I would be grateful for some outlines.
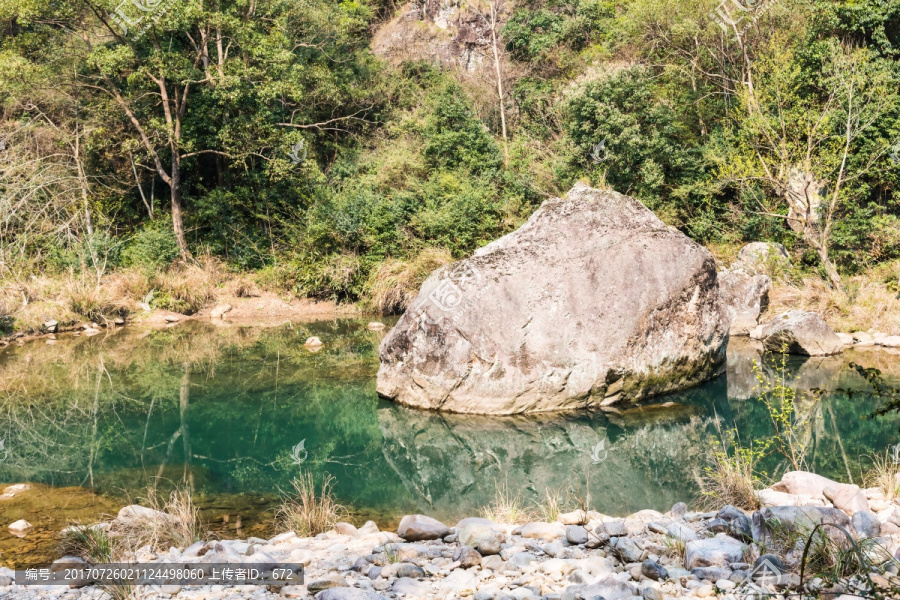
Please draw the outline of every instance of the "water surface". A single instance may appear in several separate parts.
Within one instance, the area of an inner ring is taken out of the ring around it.
[[[570,503],[589,496],[594,509],[617,516],[646,508],[666,510],[675,502],[694,500],[706,451],[719,430],[737,427],[743,444],[771,432],[771,423],[754,387],[758,384],[752,366],[762,355],[746,341],[731,343],[727,374],[694,389],[661,398],[653,405],[603,412],[505,417],[480,417],[420,412],[379,400],[375,394],[376,350],[384,333],[366,330],[367,320],[341,319],[268,328],[192,322],[157,331],[123,329],[92,337],[61,336],[53,346],[38,341],[0,351],[0,458],[0,483],[32,482],[40,486],[0,505],[0,564],[23,558],[51,557],[56,550],[53,534],[70,521],[92,521],[143,495],[148,486],[189,485],[212,533],[225,536],[269,535],[280,494],[302,470],[335,477],[337,495],[359,521],[372,517],[383,526],[393,525],[401,515],[420,511],[450,521],[474,514],[494,497],[498,485],[507,486],[529,503],[551,491]],[[898,443],[898,418],[862,420],[873,408],[872,402],[836,391],[862,382],[845,364],[852,360],[893,374],[900,371],[897,354],[873,351],[823,359],[791,359],[787,370],[800,390],[821,389],[805,409],[810,467],[827,477],[859,483],[872,455]],[[4,525],[24,517],[37,527],[25,540],[11,537]],[[324,350],[311,354],[302,344],[312,334],[324,340]],[[762,466],[778,475],[787,465],[773,455]],[[764,362],[766,378],[774,377],[778,369]]]

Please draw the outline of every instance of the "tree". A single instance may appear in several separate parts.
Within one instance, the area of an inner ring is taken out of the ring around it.
[[[818,62],[812,75],[803,66],[803,62],[790,47],[778,46],[776,41],[759,64],[755,86],[746,86],[740,94],[742,110],[736,114],[738,153],[720,168],[724,182],[738,184],[753,197],[759,214],[783,220],[814,249],[829,280],[836,290],[842,289],[840,276],[830,254],[834,227],[844,207],[865,200],[864,178],[883,165],[890,143],[873,138],[873,132],[896,104],[896,96],[892,93],[890,73],[865,49],[853,48],[839,42],[825,43],[812,58]]]

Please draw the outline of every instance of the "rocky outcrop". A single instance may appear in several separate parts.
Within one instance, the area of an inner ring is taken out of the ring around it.
[[[579,184],[563,199],[547,200],[522,228],[478,250],[473,257],[439,269],[426,280],[414,302],[381,344],[377,389],[382,396],[412,407],[467,413],[508,414],[603,406],[686,388],[717,375],[723,368],[728,320],[720,303],[714,261],[708,251],[662,222],[638,201],[614,192],[601,191]]]
[[[770,242],[753,242],[743,247],[734,263],[729,267],[733,270],[741,270],[751,275],[763,274],[773,276],[790,267],[790,256],[783,245]]]
[[[774,352],[782,352],[785,348],[789,354],[796,354],[814,356],[827,356],[842,352],[845,344],[834,332],[821,316],[812,312],[794,310],[781,314],[762,325],[754,337],[760,337],[766,350]]]
[[[377,31],[373,38],[372,49],[375,54],[396,65],[406,61],[426,61],[471,72],[486,68],[493,68],[490,25],[490,19],[458,0],[414,0],[403,7],[398,16]],[[498,28],[505,24],[508,14],[501,10],[498,20]]]
[[[760,274],[752,275],[741,269],[734,269],[720,272],[718,278],[721,300],[730,318],[730,324],[729,335],[734,336],[746,336],[757,326],[759,317],[768,305],[768,296],[772,283],[771,279],[768,275]]]

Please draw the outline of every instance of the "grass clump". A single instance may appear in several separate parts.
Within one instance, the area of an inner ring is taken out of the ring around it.
[[[330,475],[326,474],[320,486],[317,490],[312,473],[304,473],[292,481],[293,492],[286,494],[277,512],[277,518],[283,531],[294,531],[299,537],[310,537],[329,530],[338,522],[347,520],[348,510],[335,499],[333,491],[335,479]]]
[[[499,523],[524,524],[535,520],[535,512],[526,505],[522,498],[521,492],[512,494],[507,481],[502,482],[495,482],[495,494],[490,503],[479,510],[480,516]]]
[[[372,273],[367,284],[368,304],[376,311],[382,314],[396,314],[402,312],[416,296],[421,285],[432,272],[440,267],[452,262],[452,256],[449,250],[442,248],[426,248],[410,261],[391,259],[386,260]]]
[[[873,458],[873,465],[864,477],[865,486],[868,488],[874,487],[879,489],[882,493],[886,501],[891,501],[900,496],[900,462],[899,458],[892,449],[888,449],[884,455],[875,455]]]
[[[733,430],[723,431],[719,428],[719,440],[710,443],[709,463],[698,478],[701,495],[701,503],[711,508],[719,508],[726,503],[747,510],[756,510],[761,506],[755,491],[760,483],[755,474],[755,466],[763,455],[763,451],[752,448],[742,448],[738,442],[738,433]]]

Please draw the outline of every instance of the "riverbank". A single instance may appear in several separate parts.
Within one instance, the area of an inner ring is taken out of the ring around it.
[[[470,597],[480,600],[572,600],[602,598],[609,600],[657,600],[697,598],[741,598],[764,589],[779,599],[801,593],[822,598],[895,597],[900,585],[900,496],[885,496],[883,488],[862,489],[803,472],[791,472],[771,488],[758,492],[761,509],[749,512],[728,505],[709,512],[692,511],[681,502],[665,513],[647,509],[619,519],[587,509],[558,514],[553,521],[511,523],[471,517],[450,526],[423,515],[405,515],[396,531],[382,531],[372,520],[359,527],[343,521],[313,537],[301,537],[290,531],[265,539],[204,540],[178,547],[143,547],[118,561],[199,566],[222,564],[304,564],[305,584],[277,588],[248,585],[146,586],[141,598],[196,600],[236,598],[316,598],[320,600],[381,600],[391,598],[444,599]],[[0,598],[99,598],[102,590],[90,585],[80,588],[13,584],[10,569],[0,569]],[[113,531],[136,518],[167,523],[168,514],[141,507],[124,507],[113,521],[94,526],[95,531]],[[57,564],[80,564],[83,556],[63,558]],[[828,535],[811,535],[818,524],[827,524]],[[813,537],[812,550],[804,557],[805,542]],[[851,535],[859,554],[844,536]],[[846,561],[835,571],[835,561]]]

